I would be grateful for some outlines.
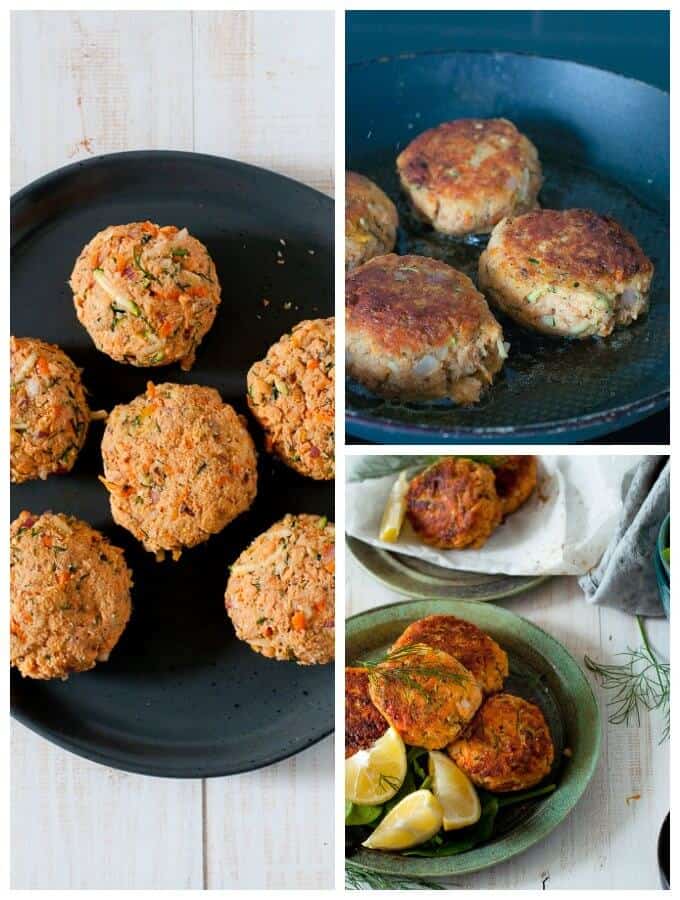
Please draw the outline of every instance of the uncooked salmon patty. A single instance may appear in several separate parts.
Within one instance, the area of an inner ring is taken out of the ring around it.
[[[291,660],[303,665],[324,664],[334,659],[334,564],[335,528],[326,518],[311,514],[293,515],[288,514],[258,537],[238,558],[231,568],[225,595],[225,606],[238,638],[262,655],[279,660]]]
[[[549,728],[540,707],[519,697],[499,692],[486,700],[462,738],[448,747],[448,752],[453,760],[475,785],[491,792],[507,792],[527,789],[537,784],[550,772],[554,759],[554,747]]]
[[[109,492],[113,518],[160,558],[169,550],[176,559],[183,549],[195,546],[220,531],[235,518],[249,508],[255,498],[257,485],[256,453],[243,419],[213,388],[191,385],[149,383],[146,392],[126,404],[116,406],[109,416],[102,443],[102,453],[105,477],[101,479]]]
[[[392,651],[415,644],[424,644],[450,654],[469,670],[480,685],[485,693],[492,693],[501,690],[509,671],[507,654],[493,639],[474,624],[450,615],[432,615],[416,621],[409,625],[392,647]]]
[[[495,486],[502,508],[502,513],[504,517],[513,513],[523,505],[535,491],[537,483],[537,460],[536,456],[515,455],[503,457],[501,462],[494,466]]]
[[[421,134],[412,141],[398,157],[397,166],[402,186],[418,217],[431,225],[438,232],[455,236],[489,232],[505,216],[516,215],[534,208],[542,183],[542,173],[536,147],[506,119],[460,119],[444,123]]]
[[[488,244],[479,261],[479,284],[492,303],[523,326],[549,335],[583,339],[595,335],[606,337],[617,327],[629,325],[646,311],[654,267],[632,235],[612,218],[584,209],[565,210],[536,210],[519,217],[505,219],[494,229]]]
[[[197,347],[213,323],[220,301],[220,286],[214,264],[203,244],[183,229],[172,226],[160,227],[148,221],[109,227],[100,232],[85,246],[76,263],[70,279],[77,316],[99,350],[120,362],[142,367],[159,366],[179,361],[183,370],[189,370],[193,364]]]
[[[367,750],[386,732],[389,726],[385,719],[372,702],[369,692],[369,677],[366,668],[348,667],[345,670],[345,757],[348,758],[361,750]]]
[[[10,446],[11,480],[17,483],[36,478],[45,479],[51,474],[67,472],[71,470],[86,439],[90,418],[90,413],[79,370],[71,360],[58,346],[33,338],[10,338]]]
[[[334,354],[334,318],[303,321],[270,348],[265,358],[252,366],[247,376],[248,404],[253,414],[265,431],[267,450],[272,451],[290,467],[304,475],[319,480],[334,479],[334,389],[335,385]]]
[[[24,510],[10,527],[10,661],[24,676],[39,679],[66,678],[70,673],[85,671],[106,660],[122,634],[131,614],[131,573],[127,567],[122,550],[112,545],[104,536],[84,522],[69,516],[48,512],[37,516]]]
[[[394,249],[398,224],[398,215],[395,205],[385,193],[371,180],[350,170],[346,173],[345,220],[345,267],[347,272],[374,257],[388,253]]]
[[[456,739],[470,721],[482,702],[482,689],[473,676],[461,663],[447,653],[422,644],[404,648],[389,654],[387,658],[369,670],[369,688],[372,701],[385,718],[401,735],[405,743],[429,749],[440,749]]]
[[[406,497],[406,516],[413,529],[427,544],[444,549],[481,548],[500,523],[502,516],[501,504],[496,492],[494,474],[491,468],[485,464],[462,458],[449,457],[436,462],[411,480]]]
[[[409,400],[450,398],[459,403],[473,403],[501,368],[507,352],[501,327],[491,313],[485,300],[467,276],[438,260],[413,255],[401,256],[390,254],[373,259],[349,274],[346,279],[346,362],[348,374],[377,394]]]

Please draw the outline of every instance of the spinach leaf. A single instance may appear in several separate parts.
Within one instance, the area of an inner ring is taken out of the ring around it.
[[[383,811],[383,805],[374,806],[370,805],[357,805],[351,803],[346,803],[345,818],[345,824],[348,826],[361,826],[368,825],[376,821],[381,815]]]

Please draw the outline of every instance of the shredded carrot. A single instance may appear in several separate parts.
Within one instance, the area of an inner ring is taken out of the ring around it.
[[[308,361],[306,368],[309,370],[313,370],[319,368],[319,363],[318,359],[314,358],[313,358]]]
[[[44,547],[52,547],[53,541],[52,536],[47,534],[43,534],[41,538],[41,541]]]
[[[156,392],[156,388],[152,381],[148,381],[150,382],[147,382],[147,387],[146,389],[149,396],[153,398],[155,396]]]
[[[291,624],[294,629],[299,631],[306,629],[306,618],[303,612],[298,611],[293,614],[291,620]]]
[[[66,571],[60,571],[57,576],[57,581],[60,586],[65,586],[69,581],[71,577],[70,573]]]
[[[45,376],[49,374],[49,363],[45,357],[39,357],[36,364],[36,367],[38,374]]]
[[[207,291],[205,287],[201,285],[196,286],[192,286],[187,289],[186,292],[190,297],[195,298],[202,298],[207,296]]]

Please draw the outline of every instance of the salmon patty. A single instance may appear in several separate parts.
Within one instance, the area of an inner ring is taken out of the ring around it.
[[[326,518],[311,514],[293,515],[289,514],[258,537],[238,558],[231,568],[225,595],[225,606],[238,638],[262,655],[279,660],[291,660],[303,665],[324,664],[334,659],[334,556],[335,528]]]
[[[489,232],[504,216],[520,214],[535,207],[543,179],[536,147],[507,119],[458,119],[428,130],[416,137],[397,158],[397,167],[402,186],[417,216],[439,232],[454,236]]]
[[[368,672],[365,668],[347,667],[345,671],[345,759],[362,750],[367,750],[386,732],[389,726],[385,719],[372,702],[369,693],[369,681]]]
[[[114,521],[129,531],[161,560],[167,550],[177,559],[184,548],[193,547],[219,532],[235,518],[250,507],[256,495],[257,483],[256,452],[243,417],[221,399],[217,391],[208,387],[164,383],[156,385],[149,382],[146,392],[126,404],[116,406],[109,416],[102,443],[104,474],[102,481],[108,490]]]
[[[491,313],[485,299],[467,276],[438,260],[414,255],[401,256],[391,254],[371,260],[346,277],[346,362],[348,374],[377,394],[409,400],[450,398],[459,403],[474,403],[502,366],[507,353],[501,328]]]
[[[481,548],[501,521],[502,507],[496,492],[494,473],[489,466],[462,458],[450,457],[433,464],[411,480],[406,497],[406,516],[413,529],[427,544],[444,549]]]
[[[183,370],[192,368],[197,347],[212,325],[221,299],[220,285],[213,262],[203,244],[183,229],[172,226],[160,227],[148,221],[109,227],[100,232],[85,246],[76,263],[70,279],[77,316],[98,348],[116,361],[142,367],[165,365],[179,361]]]
[[[502,462],[494,467],[494,471],[496,491],[502,506],[502,513],[504,517],[513,513],[525,503],[536,489],[537,481],[537,458],[533,456],[518,455],[504,457]]]
[[[122,551],[86,523],[69,516],[48,512],[37,516],[24,510],[10,527],[10,661],[24,676],[39,679],[67,678],[70,673],[90,670],[99,662],[106,661],[123,632],[131,614],[130,594],[132,579]]]
[[[509,671],[507,654],[497,643],[474,624],[450,615],[432,615],[416,621],[409,625],[403,633],[393,645],[391,652],[415,644],[423,644],[445,652],[457,659],[470,672],[486,694],[493,693],[501,690]]]
[[[554,747],[549,728],[539,707],[517,696],[500,692],[486,700],[463,737],[448,748],[448,753],[456,764],[476,786],[492,792],[508,792],[528,789],[539,783],[550,772],[554,759]]]
[[[55,473],[65,473],[71,470],[86,440],[90,418],[90,413],[79,370],[71,360],[58,346],[33,338],[10,338],[10,461],[11,481],[18,483],[37,478],[44,479]]]
[[[335,416],[334,393],[334,318],[303,321],[270,348],[265,358],[252,366],[247,376],[248,404],[253,414],[265,431],[267,451],[272,451],[289,466],[303,475],[319,480],[334,479],[334,420]]]
[[[482,689],[473,676],[457,659],[442,651],[421,644],[403,648],[390,654],[387,658],[369,671],[369,687],[371,700],[389,723],[399,732],[406,744],[431,749],[440,749],[455,740],[474,716],[482,701]]]
[[[606,337],[617,327],[629,325],[647,310],[653,267],[632,234],[611,218],[586,209],[537,210],[518,217],[505,219],[494,229],[488,244],[479,261],[479,284],[492,303],[523,326],[548,335],[582,339],[594,336]]]
[[[345,264],[346,272],[352,270],[374,257],[388,253],[394,249],[398,224],[398,215],[395,205],[385,193],[373,182],[364,176],[348,171],[346,175],[345,198]]]

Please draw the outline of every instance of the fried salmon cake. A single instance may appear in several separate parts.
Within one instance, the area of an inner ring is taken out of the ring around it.
[[[424,644],[447,653],[456,659],[472,673],[484,692],[488,694],[501,690],[509,671],[507,654],[495,641],[474,624],[449,615],[431,615],[410,624],[392,647],[392,652],[404,647],[415,644]]]
[[[504,457],[502,463],[494,467],[495,483],[497,493],[501,503],[503,516],[508,516],[521,507],[529,498],[536,488],[537,482],[537,457],[533,456],[516,455]]]
[[[395,205],[385,193],[371,180],[357,173],[349,171],[346,174],[345,199],[345,269],[349,271],[376,256],[391,252],[395,247],[398,222],[398,215]]]
[[[345,758],[348,758],[360,750],[367,750],[386,732],[389,726],[387,722],[371,700],[369,692],[369,678],[367,669],[356,667],[346,667],[345,672]]]
[[[586,209],[536,210],[514,218],[506,218],[497,225],[479,261],[479,285],[493,304],[524,326],[549,335],[583,339],[595,335],[606,337],[617,327],[629,325],[646,311],[654,268],[633,235],[612,218]]]
[[[438,260],[414,255],[400,256],[389,254],[371,260],[346,277],[346,363],[348,375],[382,396],[419,400],[448,397],[459,403],[474,403],[501,368],[507,352],[501,327],[492,315],[484,298],[467,276]]]
[[[505,216],[518,214],[535,208],[543,178],[536,148],[512,123],[505,119],[458,119],[428,130],[416,137],[397,158],[397,168],[402,186],[417,216],[442,233],[459,236],[475,233],[487,233]]]
[[[437,462],[411,480],[406,497],[406,515],[415,532],[428,544],[444,549],[480,548],[500,523],[502,516],[501,504],[496,492],[494,473],[489,466],[467,459],[451,457]]]
[[[481,703],[483,696],[481,688],[471,673],[457,660],[445,652],[423,645],[416,645],[396,651],[369,672],[369,687],[371,700],[389,723],[399,732],[405,743],[429,749],[440,749],[456,739],[471,720]]]
[[[550,731],[542,712],[538,706],[519,697],[506,693],[498,693],[487,699],[462,737],[448,747],[448,753],[456,764],[476,786],[492,792],[509,792],[527,789],[539,783],[551,770],[555,752]]]

